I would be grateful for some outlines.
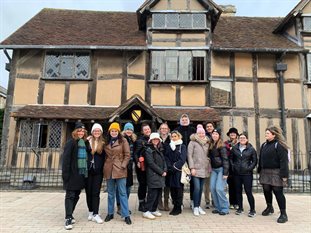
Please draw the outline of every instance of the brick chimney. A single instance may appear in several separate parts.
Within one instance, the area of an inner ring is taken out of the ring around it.
[[[236,7],[233,5],[219,5],[223,11],[221,15],[222,16],[235,16],[236,11]]]

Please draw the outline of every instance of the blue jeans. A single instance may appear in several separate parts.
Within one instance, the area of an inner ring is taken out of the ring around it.
[[[227,185],[226,179],[223,179],[223,167],[219,167],[221,168],[212,169],[211,177],[210,182],[210,189],[212,196],[212,197],[214,204],[215,209],[221,212],[225,213],[229,213],[229,204],[228,200],[226,196],[225,189],[226,183]]]
[[[118,179],[109,179],[107,180],[108,200],[108,214],[114,214],[114,207],[116,192],[116,188],[118,188],[120,200],[121,210],[121,217],[128,217],[129,215],[128,202],[126,188],[126,178],[122,178]]]
[[[120,205],[120,200],[118,188],[116,190],[116,199],[117,205]],[[131,186],[126,186],[127,199],[129,199],[130,194],[131,190]]]
[[[193,197],[194,207],[199,207],[201,202],[201,200],[203,189],[205,178],[196,177],[192,176],[194,190],[193,188]]]

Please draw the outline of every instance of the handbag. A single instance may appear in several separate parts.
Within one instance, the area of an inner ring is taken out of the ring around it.
[[[187,162],[184,162],[186,163],[182,166],[181,173],[181,178],[180,182],[183,184],[189,184],[191,179],[191,172],[188,166]]]

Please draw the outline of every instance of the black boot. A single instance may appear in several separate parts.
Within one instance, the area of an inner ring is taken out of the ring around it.
[[[277,220],[278,223],[284,223],[288,221],[288,216],[287,218],[286,210],[281,210],[281,214]]]
[[[263,216],[267,216],[274,213],[274,209],[272,205],[273,204],[270,204],[268,203],[266,208],[262,213]]]
[[[139,205],[138,210],[142,212],[145,212],[145,201],[139,201]]]
[[[175,214],[177,210],[176,208],[178,207],[175,205],[174,206],[170,213],[168,214],[171,215],[175,215]]]

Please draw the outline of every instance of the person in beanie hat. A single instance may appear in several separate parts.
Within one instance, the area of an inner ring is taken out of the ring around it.
[[[210,183],[210,188],[215,209],[211,212],[214,214],[225,215],[229,213],[229,203],[225,191],[225,185],[229,172],[229,163],[228,158],[224,144],[221,139],[221,130],[217,128],[213,130],[212,137],[211,150],[210,148],[209,154],[211,161],[212,169]]]
[[[115,122],[110,125],[107,138],[107,142],[104,147],[105,152],[106,156],[104,167],[104,177],[107,181],[108,199],[108,213],[105,219],[106,223],[114,218],[114,207],[116,192],[116,187],[118,188],[119,194],[121,210],[121,217],[124,218],[126,224],[130,225],[132,223],[129,212],[128,206],[128,202],[126,190],[126,186],[127,168],[130,158],[130,149],[129,145],[127,141],[120,132],[120,125]]]
[[[192,193],[193,201],[193,214],[196,216],[207,214],[200,206],[203,189],[205,178],[209,177],[211,168],[210,167],[210,160],[208,156],[209,146],[209,140],[202,125],[197,126],[196,134],[191,135],[190,140],[191,140],[188,146],[188,151],[187,155],[188,163],[190,169],[193,182],[193,195]]]
[[[179,121],[180,125],[176,128],[173,130],[177,130],[182,136],[183,140],[183,143],[187,148],[190,141],[190,137],[191,135],[196,133],[196,129],[190,125],[190,119],[188,115],[188,114],[183,113],[185,114],[182,114]],[[193,208],[193,199],[192,195],[193,191],[193,182],[194,181],[190,180],[190,207]]]
[[[124,138],[126,139],[129,144],[130,148],[130,159],[129,163],[127,167],[127,172],[126,187],[127,199],[129,199],[131,188],[133,185],[133,174],[134,154],[134,149],[135,142],[137,139],[137,137],[135,133],[134,132],[134,127],[132,123],[129,122],[124,125],[123,130],[121,133]],[[118,188],[116,191],[117,212],[117,214],[121,215],[121,208],[119,194]],[[131,212],[129,209],[129,213],[131,214]]]
[[[73,227],[72,224],[76,222],[73,216],[73,213],[79,198],[81,191],[85,186],[85,179],[88,175],[87,168],[87,148],[89,145],[86,139],[87,135],[84,124],[80,122],[76,122],[74,130],[72,133],[72,138],[67,141],[64,148],[62,165],[62,172],[63,186],[66,191],[65,198],[65,229],[70,231]]]
[[[230,204],[229,208],[232,209],[238,209],[238,201],[236,195],[237,192],[236,189],[235,181],[233,171],[231,164],[229,164],[229,175],[227,179],[229,196],[229,204]],[[230,128],[226,135],[230,138],[224,143],[227,151],[228,159],[230,160],[231,155],[231,151],[234,146],[239,143],[238,138],[239,134],[237,129],[233,127],[231,128]]]
[[[103,130],[101,125],[97,123],[94,123],[91,130],[91,136],[88,137],[90,147],[88,151],[88,177],[86,180],[86,189],[85,187],[87,204],[89,212],[88,219],[89,220],[100,224],[104,222],[99,215],[100,193],[101,186],[103,179],[103,169],[105,157],[104,147]]]
[[[243,185],[250,206],[250,210],[248,214],[249,217],[255,217],[256,213],[255,208],[255,200],[252,193],[253,174],[253,170],[257,164],[257,155],[256,151],[253,147],[248,141],[247,133],[244,132],[239,135],[239,142],[231,149],[230,164],[231,164],[235,186],[236,195],[239,208],[236,212],[237,215],[241,215],[243,212],[243,204],[242,187]]]
[[[163,148],[161,143],[162,139],[160,137],[159,133],[151,133],[148,141],[149,143],[145,151],[146,153],[145,157],[146,165],[146,174],[148,190],[147,195],[147,200],[145,205],[145,209],[142,217],[149,219],[155,219],[155,217],[159,217],[163,215],[157,210],[158,202],[160,195],[161,195],[162,189],[165,185],[165,177],[167,173],[167,169],[165,159],[163,153]]]

